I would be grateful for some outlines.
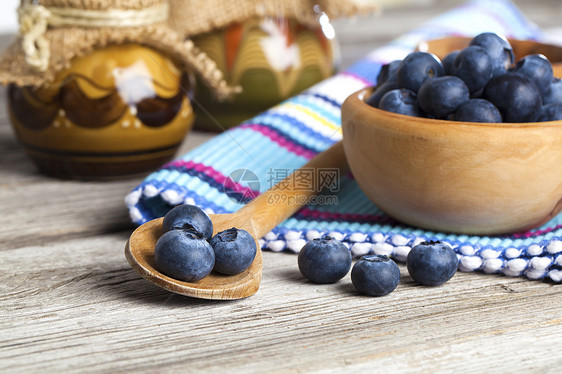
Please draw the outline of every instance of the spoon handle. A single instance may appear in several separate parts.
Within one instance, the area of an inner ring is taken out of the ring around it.
[[[240,218],[245,217],[249,222],[257,238],[261,238],[279,224],[291,216],[303,206],[308,204],[310,198],[320,193],[322,186],[318,186],[319,173],[323,173],[327,177],[336,177],[335,183],[339,183],[339,177],[348,170],[342,142],[338,141],[328,149],[322,152],[303,166],[249,203],[234,214]]]

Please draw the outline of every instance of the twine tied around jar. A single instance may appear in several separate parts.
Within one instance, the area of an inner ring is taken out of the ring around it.
[[[132,27],[143,26],[166,21],[168,17],[169,5],[165,2],[149,7],[137,10],[127,9],[118,9],[96,10],[58,7],[47,7],[39,4],[37,0],[24,0],[18,10],[19,29],[22,36],[22,45],[27,63],[36,70],[42,72],[46,71],[49,65],[50,55],[50,48],[49,41],[43,36],[49,26],[56,27],[67,26],[90,27]]]

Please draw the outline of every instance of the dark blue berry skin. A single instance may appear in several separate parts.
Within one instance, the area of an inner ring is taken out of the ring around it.
[[[193,205],[186,204],[173,207],[164,217],[162,224],[164,232],[176,229],[189,229],[197,231],[203,235],[207,239],[211,238],[213,231],[213,226],[210,217],[200,208]]]
[[[445,76],[426,81],[419,90],[418,99],[420,108],[429,115],[438,118],[444,118],[450,114],[454,113],[458,107],[470,98],[469,90],[465,83],[460,78],[452,76]]]
[[[427,80],[444,75],[444,69],[442,63],[435,55],[425,52],[416,51],[411,53],[401,61],[398,71],[398,81],[400,88],[404,88],[417,93],[422,84]]]
[[[469,46],[461,51],[454,60],[452,70],[452,75],[456,76],[463,80],[469,89],[471,95],[475,96],[481,92],[492,77],[494,68],[492,59],[488,53],[484,48],[477,46]]]
[[[214,270],[220,273],[230,275],[239,274],[248,268],[252,263],[255,257],[257,250],[256,242],[252,236],[247,231],[240,229],[232,228],[221,232],[212,237],[209,242],[215,253],[215,261]]]
[[[461,51],[462,50],[457,50],[450,53],[442,60],[442,64],[444,68],[445,75],[453,75],[453,72],[454,62],[456,58]]]
[[[504,122],[514,123],[527,122],[535,122],[538,117],[538,114],[542,105],[542,100],[540,92],[533,80],[523,75],[512,73],[507,73],[493,78],[486,87],[483,94],[483,98],[491,102],[499,109],[502,115]]]
[[[542,107],[539,116],[538,120],[539,122],[550,121],[562,120],[562,104],[550,104]]]
[[[445,244],[440,242],[426,241],[414,246],[408,254],[406,262],[407,268],[411,277],[417,282],[423,285],[430,286],[437,286],[442,284],[451,279],[456,272],[458,267],[458,261],[456,253],[452,248]]]
[[[298,266],[301,273],[305,278],[313,282],[322,284],[335,283],[346,275],[349,271],[351,267],[352,258],[350,250],[342,243],[328,236],[326,236],[308,242],[300,251],[298,257]]]
[[[525,75],[533,80],[543,95],[549,88],[554,77],[553,76],[553,69],[551,63],[544,55],[538,54],[528,55],[519,60],[511,71],[515,73]]]
[[[395,80],[394,82],[386,82],[377,87],[369,97],[366,101],[366,103],[376,108],[379,108],[381,98],[388,92],[392,90],[398,89],[398,84]]]
[[[183,230],[172,230],[163,234],[157,241],[154,253],[154,259],[158,268],[163,274],[176,279],[189,282],[195,282],[204,278],[212,271],[215,261],[215,254],[212,247],[199,232]]]
[[[400,114],[412,116],[419,116],[417,101],[415,93],[409,90],[405,89],[396,89],[388,92],[380,99],[379,106],[380,109]]]
[[[502,74],[513,65],[515,57],[511,46],[505,37],[491,32],[487,32],[478,35],[472,39],[469,45],[472,46],[479,46],[485,48],[492,59],[494,67],[492,75],[497,76]]]
[[[388,294],[395,290],[398,285],[400,278],[400,271],[395,262],[386,256],[374,255],[367,255],[360,258],[353,267],[351,274],[351,279],[354,286],[359,292],[372,296],[383,296]]]
[[[554,78],[551,83],[547,89],[543,94],[543,105],[554,104],[562,104],[562,79]]]
[[[498,109],[489,101],[482,99],[470,99],[464,103],[458,108],[453,117],[453,120],[457,121],[468,122],[491,123],[498,123],[502,122],[502,116]]]
[[[401,62],[401,60],[395,60],[391,62],[382,66],[377,79],[377,87],[387,82],[398,82],[398,77],[397,73]]]

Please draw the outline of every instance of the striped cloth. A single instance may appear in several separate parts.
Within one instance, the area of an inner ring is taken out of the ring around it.
[[[345,71],[316,85],[304,92],[220,135],[164,166],[150,175],[125,198],[132,220],[138,225],[163,215],[173,206],[183,203],[196,204],[210,213],[224,213],[236,211],[250,198],[270,188],[273,183],[297,168],[341,138],[340,106],[348,95],[374,82],[382,64],[405,56],[424,40],[455,35],[472,36],[485,31],[494,31],[517,39],[539,39],[543,37],[542,32],[525,18],[511,2],[503,0],[474,0],[466,3],[430,21],[419,28],[398,38],[387,45],[372,52]],[[509,276],[525,276],[530,279],[549,279],[556,283],[562,282],[562,214],[537,229],[507,236],[478,236],[456,235],[428,231],[400,224],[384,214],[366,198],[352,179],[344,177],[339,186],[336,205],[318,203],[305,207],[261,239],[262,248],[277,251],[287,250],[297,253],[308,240],[328,234],[345,243],[355,256],[373,253],[390,255],[399,261],[404,261],[411,247],[425,240],[439,240],[449,243],[458,253],[460,271],[478,271],[488,273],[502,273]]]

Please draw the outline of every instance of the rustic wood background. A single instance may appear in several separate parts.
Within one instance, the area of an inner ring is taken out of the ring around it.
[[[518,372],[557,373],[562,366],[562,293],[559,285],[510,277],[460,273],[442,287],[428,288],[415,285],[401,264],[402,279],[397,291],[381,299],[357,295],[348,276],[335,285],[319,286],[304,281],[298,272],[295,255],[264,252],[264,272],[261,290],[250,298],[232,302],[215,302],[188,298],[166,292],[143,280],[128,265],[122,252],[132,227],[122,198],[141,181],[141,177],[101,182],[85,182],[53,179],[39,174],[17,144],[4,108],[0,110],[0,373],[64,372],[227,372],[314,373],[414,372]],[[462,1],[424,1],[416,5],[403,5],[385,10],[380,17],[335,21],[346,66],[369,51]],[[562,6],[559,0],[519,0],[515,2],[532,21],[547,29],[559,27]],[[192,132],[182,146],[182,153],[210,138],[211,134]],[[4,48],[12,37],[0,36],[0,48]],[[5,102],[5,90],[1,88],[0,101]]]

